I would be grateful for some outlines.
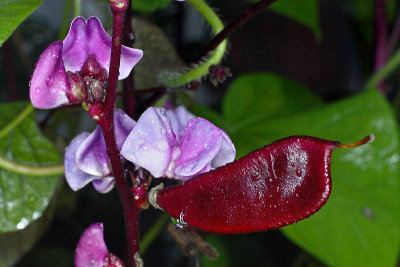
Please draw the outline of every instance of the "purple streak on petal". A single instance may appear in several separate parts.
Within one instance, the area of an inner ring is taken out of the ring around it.
[[[211,168],[211,162],[218,153],[221,147],[222,139],[221,130],[205,119],[200,118],[190,119],[180,144],[181,154],[176,161],[175,168],[175,172],[178,179],[185,180],[199,174],[201,170],[205,169],[206,170]]]
[[[95,17],[90,17],[87,22],[87,27],[88,41],[87,43],[89,54],[93,54],[100,65],[108,71],[109,71],[110,58],[111,50],[111,38],[104,30],[102,26],[100,21]],[[132,69],[136,64],[143,56],[143,52],[140,50],[126,47],[122,45],[121,54],[121,59],[119,73],[119,79],[121,80],[127,77]]]
[[[170,122],[172,128],[175,134],[178,141],[179,142],[183,135],[185,131],[186,126],[189,120],[193,118],[197,118],[192,113],[188,112],[186,108],[183,106],[179,106],[175,109],[170,109],[166,111],[167,116]]]
[[[63,42],[62,56],[64,61],[65,69],[72,72],[80,71],[88,55],[87,43],[88,41],[86,27],[86,20],[81,17],[76,17],[72,23],[69,31],[66,37]]]
[[[94,187],[98,192],[103,193],[107,193],[113,189],[115,184],[115,180],[114,177],[110,176],[111,177],[104,177],[100,179],[94,179],[92,183]]]
[[[126,159],[148,170],[155,177],[160,177],[164,175],[171,161],[172,153],[172,149],[176,144],[176,139],[166,115],[165,109],[161,108],[149,108],[144,112],[127,138],[125,143],[122,148],[121,153]]]
[[[114,114],[114,121],[116,140],[119,149],[121,149],[127,137],[134,127],[136,123],[136,122],[121,110],[119,109],[115,109]]]
[[[78,165],[81,170],[85,172],[95,176],[102,177],[108,176],[111,172],[111,170],[109,158],[106,152],[106,147],[104,138],[101,131],[101,129],[98,125],[95,130],[83,141],[81,145],[78,149],[76,155],[76,160]]]
[[[36,108],[47,109],[65,105],[70,103],[67,97],[67,93],[71,91],[71,87],[67,80],[67,75],[65,70],[63,61],[61,57],[62,45],[62,41],[57,41],[50,45],[41,55],[35,67],[30,84],[30,98],[32,103]]]
[[[232,142],[229,137],[223,130],[219,129],[222,137],[222,140],[221,147],[218,153],[214,158],[211,163],[211,167],[214,169],[227,164],[234,161],[236,154],[236,150],[233,143]]]
[[[68,183],[72,190],[76,191],[82,188],[93,180],[99,178],[81,171],[78,166],[76,162],[76,152],[82,143],[90,134],[86,132],[83,132],[72,140],[70,144],[66,149],[65,158],[64,157],[65,176]]]
[[[102,267],[108,265],[108,251],[105,242],[104,243],[103,230],[104,228],[102,223],[94,223],[85,230],[81,236],[75,252],[75,267]]]

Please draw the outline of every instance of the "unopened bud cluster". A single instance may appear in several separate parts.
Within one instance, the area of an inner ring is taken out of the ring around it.
[[[101,67],[93,55],[89,55],[83,65],[81,71],[77,72],[67,72],[68,80],[71,86],[71,95],[68,95],[68,99],[80,102],[94,103],[103,102],[104,100],[107,83],[107,70]]]

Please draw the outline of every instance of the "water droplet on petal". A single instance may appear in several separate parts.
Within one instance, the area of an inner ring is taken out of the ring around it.
[[[57,54],[52,54],[52,58],[56,60],[57,59],[59,58],[59,55]]]
[[[50,76],[46,79],[46,82],[47,86],[51,86],[53,82],[53,78],[54,77]]]
[[[301,169],[297,169],[296,171],[296,175],[299,177],[303,176],[302,175],[302,170]]]
[[[34,92],[35,92],[36,95],[39,95],[41,93],[41,89],[38,87],[37,87]]]

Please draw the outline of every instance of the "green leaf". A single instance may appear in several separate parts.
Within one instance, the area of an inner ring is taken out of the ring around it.
[[[399,198],[399,138],[397,126],[391,109],[378,90],[364,92],[357,96],[327,106],[317,111],[312,111],[276,121],[272,121],[267,125],[254,127],[251,132],[259,134],[267,133],[265,141],[269,142],[288,135],[311,135],[333,140],[339,140],[345,143],[355,141],[372,132],[377,137],[374,143],[350,150],[340,149],[334,152],[332,163],[332,172],[333,186],[331,196],[327,204],[316,215],[297,224],[284,228],[283,232],[293,241],[329,265],[342,266],[395,266],[399,249],[399,243],[400,231],[398,222],[400,221]]]
[[[222,239],[220,235],[209,234],[208,236],[207,234],[206,242],[211,246],[216,249],[219,255],[217,259],[214,260],[210,259],[203,255],[201,257],[201,266],[206,267],[225,267],[232,266],[231,259],[231,257],[229,257],[229,252],[228,247],[225,240]]]
[[[237,127],[243,127],[242,124],[253,124],[258,122],[267,120],[273,117],[279,117],[307,109],[317,107],[322,105],[322,101],[305,87],[292,81],[271,73],[254,73],[240,76],[234,80],[230,86],[228,91],[225,96],[222,108],[225,120],[231,123],[235,123]]]
[[[299,23],[309,28],[313,31],[317,38],[317,39],[321,39],[322,36],[319,19],[319,15],[318,0],[295,0],[297,1],[289,0],[280,0],[273,3],[270,7],[270,9]],[[259,0],[248,0],[251,2],[259,2]]]
[[[319,102],[318,107],[311,109],[298,96],[294,96],[292,101],[297,99],[300,106],[304,106],[303,111],[298,110],[290,113],[292,102],[288,100],[282,103],[279,108],[273,106],[271,98],[264,97],[264,100],[250,101],[255,93],[244,94],[238,92],[238,97],[227,97],[235,90],[236,82],[234,82],[224,102],[224,114],[219,117],[223,124],[242,124],[246,127],[232,127],[226,129],[236,146],[240,156],[274,141],[290,135],[309,135],[348,143],[356,141],[370,133],[375,133],[376,139],[374,143],[351,149],[335,149],[332,161],[332,174],[333,184],[332,193],[327,203],[319,212],[307,219],[282,229],[291,240],[327,264],[337,266],[395,266],[399,247],[400,230],[398,222],[400,221],[399,198],[399,134],[392,110],[378,90],[368,90],[356,96],[328,105],[321,106]],[[244,107],[247,103],[254,103],[250,108],[253,114],[279,114],[275,116],[269,116],[263,121],[247,122],[242,113],[247,111]],[[286,83],[280,89],[282,94],[292,91]],[[286,108],[289,114],[282,117],[278,111]],[[218,115],[207,110],[204,114]],[[243,90],[248,88],[242,82]],[[264,87],[260,82],[259,87]]]
[[[31,224],[42,216],[49,204],[52,197],[56,190],[59,181],[58,176],[49,176],[45,177],[35,176],[25,176],[4,169],[0,169],[0,237],[4,240],[4,234],[9,235],[12,231],[16,234],[20,231],[29,228]],[[36,124],[33,113],[31,113],[19,124],[5,136],[0,139],[0,156],[5,158],[10,161],[27,166],[53,166],[60,163],[60,158],[58,152],[50,142],[42,136]],[[7,125],[29,104],[26,102],[14,103],[0,104],[0,129]],[[34,239],[28,235],[25,241],[28,243],[33,243]],[[25,248],[24,240],[21,240],[15,244]],[[41,233],[36,231],[36,238]]]
[[[163,8],[170,4],[171,0],[135,0],[133,1],[132,2],[132,9],[143,12],[153,12],[158,9]]]
[[[42,3],[42,0],[2,0],[0,3],[0,47],[18,26]]]

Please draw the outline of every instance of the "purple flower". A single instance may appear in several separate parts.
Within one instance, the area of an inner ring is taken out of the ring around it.
[[[112,173],[109,158],[106,152],[106,147],[103,135],[99,126],[91,133],[84,132],[74,138],[66,149],[64,162],[66,179],[71,188],[75,191],[79,190],[87,184],[91,182],[96,190],[102,193],[108,193],[113,187],[115,182]],[[114,125],[117,144],[119,149],[121,148],[131,130],[134,128],[135,123],[130,117],[120,110],[116,109],[114,112]]]
[[[87,228],[81,236],[76,249],[75,254],[75,267],[111,267],[124,266],[121,260],[113,254],[109,253],[106,245],[104,239],[103,232],[104,228],[102,223],[94,223]]]
[[[41,55],[37,63],[30,82],[30,96],[32,104],[37,108],[46,109],[86,101],[100,100],[102,93],[97,90],[102,89],[102,87],[108,75],[112,39],[104,30],[99,20],[95,17],[90,17],[87,21],[81,17],[77,17],[72,23],[68,34],[64,41],[57,41],[50,45]],[[129,48],[122,46],[119,80],[127,77],[133,67],[141,58],[143,54],[141,50]],[[94,88],[98,91],[92,92],[90,88]]]
[[[236,153],[235,148],[228,136],[225,132],[206,120],[201,118],[196,118],[183,107],[179,107],[176,109],[167,111],[163,108],[150,108],[145,111],[127,138],[121,150],[121,155],[130,161],[146,169],[155,177],[166,177],[173,178],[185,181],[199,174],[226,164],[233,161]]]

